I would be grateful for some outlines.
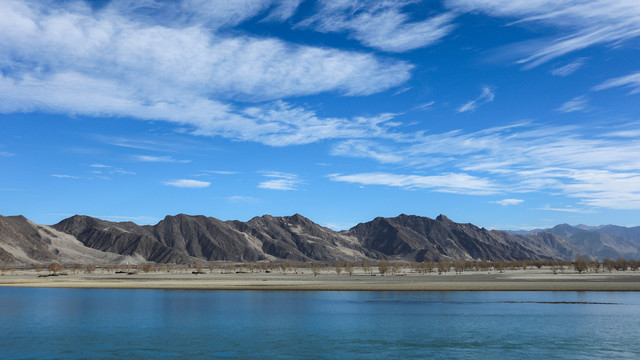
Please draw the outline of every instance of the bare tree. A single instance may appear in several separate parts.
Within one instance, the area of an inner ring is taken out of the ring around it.
[[[345,266],[345,268],[347,272],[350,276],[352,276],[354,271],[354,267],[352,263],[346,263]]]
[[[397,274],[399,271],[401,267],[399,263],[396,261],[395,261],[391,264],[392,270],[392,274]]]
[[[85,273],[90,274],[92,274],[95,270],[95,265],[91,264],[87,264],[85,268]]]
[[[312,271],[315,277],[316,276],[320,273],[320,265],[317,263],[313,263],[312,266]]]
[[[378,264],[378,270],[381,275],[383,275],[387,272],[389,267],[389,263],[385,260],[381,260]]]
[[[363,270],[366,273],[370,273],[371,275],[371,267],[370,263],[366,260],[363,260],[361,265]]]
[[[78,272],[81,268],[81,265],[77,263],[73,263],[71,266],[72,269],[74,274]]]
[[[603,260],[603,268],[611,273],[612,271],[615,267],[615,262],[611,259],[609,258],[605,258],[604,262]]]
[[[335,272],[337,273],[338,276],[342,271],[343,266],[342,263],[339,261],[338,261],[334,264],[335,268]]]
[[[282,271],[284,275],[285,274],[287,269],[289,266],[286,261],[283,260],[282,262],[281,260],[280,267]]]
[[[452,262],[448,261],[439,261],[438,264],[438,270],[440,274],[442,273],[446,273],[451,271],[453,265]]]
[[[576,271],[580,274],[588,269],[588,264],[586,260],[579,255],[577,255],[573,263],[573,266]]]
[[[48,270],[49,270],[51,274],[57,274],[64,271],[64,267],[58,263],[54,262],[48,266]]]

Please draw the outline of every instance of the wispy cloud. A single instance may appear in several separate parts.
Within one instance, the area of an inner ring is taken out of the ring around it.
[[[109,171],[110,174],[123,175],[136,175],[136,173],[131,171],[125,170],[120,168],[116,168]]]
[[[465,12],[482,12],[491,16],[518,19],[512,24],[525,23],[536,23],[546,25],[560,30],[558,36],[532,43],[527,46],[529,55],[519,60],[521,64],[531,67],[537,66],[550,60],[575,51],[598,45],[619,43],[640,36],[640,6],[636,0],[544,0],[534,1],[494,0],[447,0],[446,5],[455,10]]]
[[[435,101],[431,101],[429,102],[414,106],[412,109],[414,111],[422,111],[431,109],[432,107],[435,103]]]
[[[584,206],[624,209],[640,209],[640,189],[637,185],[640,180],[640,142],[635,134],[639,131],[638,124],[629,124],[618,130],[610,124],[606,124],[610,131],[594,135],[588,132],[585,127],[569,126],[543,126],[524,122],[506,126],[489,128],[474,132],[453,131],[439,134],[418,134],[412,137],[407,136],[397,143],[386,141],[377,148],[385,150],[385,156],[401,158],[404,168],[431,169],[441,175],[462,173],[477,179],[488,181],[489,188],[479,188],[501,193],[546,192],[554,195],[578,199]],[[411,179],[421,179],[421,177],[408,177],[385,173],[375,173],[345,178],[333,178],[361,184],[376,184],[399,187],[410,187]],[[359,157],[367,156],[380,162],[380,154],[372,154],[343,151],[334,155]],[[367,145],[375,150],[377,140]],[[436,185],[421,187],[425,189],[437,189]],[[463,181],[460,186],[461,192],[465,188]],[[478,187],[470,186],[471,191]]]
[[[210,182],[188,179],[179,179],[181,180],[176,180],[168,181],[164,182],[165,185],[170,186],[181,188],[192,188],[196,189],[209,187],[211,183]]]
[[[630,94],[635,94],[640,93],[640,72],[636,72],[631,74],[607,80],[601,84],[594,87],[593,89],[597,91],[608,89],[616,87],[624,87],[631,88]]]
[[[410,15],[402,12],[404,7],[415,2],[406,0],[374,2],[361,0],[349,1],[321,0],[319,11],[308,19],[300,23],[300,27],[311,27],[320,32],[346,32],[352,37],[367,46],[389,52],[402,52],[428,46],[437,42],[451,32],[455,26],[451,23],[456,16],[452,13],[443,13],[418,21],[412,21]]]
[[[540,210],[558,212],[577,213],[584,213],[584,210],[582,209],[573,208],[569,207],[561,208],[555,207],[551,207],[547,205],[541,208],[537,208],[536,210]]]
[[[170,163],[188,163],[192,161],[190,160],[184,160],[174,159],[173,157],[167,156],[159,156],[141,155],[137,155],[133,157],[134,160],[142,162],[147,162]]]
[[[275,190],[283,190],[287,191],[298,190],[303,181],[299,178],[297,174],[288,173],[280,172],[271,171],[267,172],[262,172],[262,176],[272,179],[261,182],[258,186],[259,188]]]
[[[100,164],[96,163],[98,164],[93,164],[89,165],[90,167],[95,168],[110,168],[112,167],[108,165]]]
[[[337,144],[331,149],[331,154],[337,156],[345,156],[365,158],[370,158],[383,163],[398,163],[402,161],[403,157],[393,153],[390,149],[386,148],[375,142],[366,140],[349,140]]]
[[[464,173],[451,173],[431,176],[411,175],[384,173],[360,173],[351,175],[333,174],[328,177],[333,181],[355,183],[363,185],[380,185],[410,189],[430,189],[434,191],[452,193],[478,195],[484,195],[496,193],[497,189],[496,185],[489,179],[478,178]]]
[[[494,101],[495,95],[489,86],[484,86],[482,89],[481,95],[477,98],[466,103],[460,106],[457,110],[459,113],[472,111],[476,110],[478,106]]]
[[[249,196],[234,195],[227,198],[229,202],[236,203],[255,203],[259,201],[257,198]]]
[[[0,14],[0,33],[4,34],[0,47],[5,71],[0,74],[0,112],[29,112],[34,111],[91,116],[120,116],[146,120],[168,121],[192,130],[194,134],[263,142],[272,144],[306,143],[365,129],[359,118],[347,119],[318,118],[313,112],[288,106],[278,99],[330,92],[348,96],[370,95],[401,85],[409,79],[413,66],[404,61],[381,57],[374,54],[297,44],[270,37],[254,37],[226,31],[219,35],[219,29],[235,25],[270,10],[282,9],[279,20],[289,15],[296,4],[270,1],[213,2],[203,1],[155,2],[152,8],[145,7],[149,3],[112,2],[101,8],[91,8],[83,2],[58,3],[56,11],[48,11],[45,4],[34,1],[16,2],[3,2]],[[146,149],[157,148],[156,144],[144,144],[121,141],[114,145]],[[257,100],[259,105],[251,106]]]
[[[279,0],[276,4],[271,11],[262,21],[283,21],[289,19],[296,11],[300,4],[304,0]]]
[[[214,174],[221,175],[233,175],[238,174],[238,172],[232,171],[213,170],[205,170],[204,173]]]
[[[555,76],[565,77],[570,75],[582,68],[587,58],[580,58],[572,62],[563,66],[557,67],[551,70],[550,73]]]
[[[565,113],[575,112],[580,111],[584,111],[588,110],[589,106],[588,99],[584,96],[577,96],[566,102],[559,107],[557,111]]]
[[[56,178],[67,179],[80,179],[78,178],[80,177],[71,175],[63,174],[52,174],[51,176]]]
[[[3,157],[9,157],[14,156],[14,154],[9,152],[4,151],[0,151],[0,156]]]
[[[520,199],[502,199],[504,200],[492,201],[492,203],[498,204],[504,206],[518,205],[524,202],[524,200]]]

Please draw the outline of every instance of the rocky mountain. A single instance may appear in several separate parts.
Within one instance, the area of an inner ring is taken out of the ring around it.
[[[435,220],[424,217],[403,215],[393,218],[377,218],[370,222],[357,225],[348,231],[359,239],[366,248],[376,251],[388,256],[398,257],[411,261],[417,261],[463,259],[467,260],[488,259],[516,260],[520,259],[563,258],[571,253],[566,244],[553,237],[533,236],[534,237],[515,236],[506,232],[479,228],[471,224],[460,224],[454,222],[443,215],[438,216]]]
[[[463,259],[467,260],[574,259],[577,254],[601,258],[622,256],[640,258],[640,242],[636,241],[637,228],[605,227],[591,228],[562,225],[543,231],[515,234],[454,222],[442,214],[435,219],[401,214],[397,217],[376,219],[339,232],[321,226],[298,214],[282,217],[266,215],[246,221],[223,221],[212,217],[180,215],[166,217],[157,224],[141,226],[131,222],[111,222],[86,216],[75,215],[52,226],[37,225],[23,217],[0,217],[0,261],[24,264],[51,261],[85,263],[125,262],[192,263],[199,261],[244,261],[248,262],[285,260],[302,262],[317,261],[327,262],[396,259],[411,261],[446,260]]]
[[[566,224],[562,224],[543,231],[552,234],[569,244],[574,250],[575,254],[596,258],[602,260],[606,258],[614,259],[621,257],[632,259],[640,258],[640,227],[629,228],[611,225],[594,227],[580,226],[573,226]]]
[[[143,261],[143,259],[124,256],[118,253],[100,251],[86,246],[73,236],[55,229],[49,226],[35,224],[22,216],[12,216],[6,217],[0,216],[0,262],[7,264],[22,264],[45,263],[53,262],[86,264],[105,263],[126,263],[135,264]]]
[[[356,261],[378,256],[368,252],[353,238],[320,226],[298,214],[287,217],[275,217],[267,215],[254,218],[247,222],[233,221],[222,221],[211,217],[181,215],[169,216],[153,226],[140,226],[130,222],[115,223],[84,216],[74,216],[52,226],[56,229],[74,236],[86,246],[103,251],[139,257],[149,261],[164,263],[185,263],[199,260],[212,261],[241,261],[254,262],[264,260],[273,261],[281,259],[296,261]]]

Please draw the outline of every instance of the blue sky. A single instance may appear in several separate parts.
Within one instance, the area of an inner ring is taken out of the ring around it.
[[[528,229],[565,223],[640,225],[640,4],[635,0],[514,0],[375,1],[337,0],[32,1],[2,0],[0,12],[0,215],[22,214],[39,223],[50,224],[77,213],[113,220],[152,224],[169,214],[184,213],[243,220],[264,214],[280,215],[303,214],[316,222],[339,230],[379,216],[394,216],[403,213],[434,217],[442,213],[457,221],[498,229]]]

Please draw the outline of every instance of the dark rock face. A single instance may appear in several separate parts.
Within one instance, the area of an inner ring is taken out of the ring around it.
[[[209,261],[214,260],[227,260],[255,262],[266,258],[261,251],[252,244],[243,233],[234,229],[230,224],[214,218],[199,216],[189,216],[182,214],[175,216],[168,216],[156,225],[145,227],[153,237],[165,246],[174,250],[187,254],[192,257]]]
[[[364,250],[355,239],[320,226],[297,214],[289,217],[273,217],[268,215],[254,218],[248,222],[232,221],[223,221],[209,217],[180,215],[168,216],[154,226],[139,226],[131,222],[114,223],[85,216],[75,216],[64,220],[53,226],[57,230],[73,235],[85,245],[99,250],[125,255],[138,256],[150,261],[165,263],[181,263],[202,260],[208,261],[219,260],[255,262],[256,261],[285,259],[295,261],[356,261],[369,258]]]
[[[462,259],[470,260],[481,259],[492,260],[496,259],[507,260],[551,258],[553,254],[544,253],[526,245],[523,239],[501,231],[491,231],[468,224],[455,223],[443,215],[438,216],[435,220],[424,217],[403,215],[393,218],[377,218],[370,222],[359,224],[348,231],[353,234],[359,239],[366,248],[376,251],[388,256],[397,256],[410,261],[418,261]]]
[[[98,256],[101,262],[124,258],[163,263],[191,263],[199,261],[273,261],[284,260],[304,262],[313,261],[331,262],[336,261],[354,262],[363,260],[400,259],[411,261],[469,260],[574,259],[577,254],[601,258],[640,257],[640,243],[621,235],[635,236],[639,228],[626,228],[610,226],[585,229],[564,224],[552,229],[515,235],[507,232],[491,230],[454,222],[442,214],[435,219],[404,214],[393,218],[377,218],[344,231],[337,232],[321,226],[298,214],[282,217],[266,215],[246,221],[222,221],[211,217],[180,215],[166,217],[156,225],[140,226],[131,222],[110,222],[86,216],[73,216],[51,227],[35,224],[22,217],[0,217],[0,261],[25,263],[54,261],[58,258],[52,242],[82,252],[86,257]],[[84,251],[85,247],[95,252]]]
[[[359,261],[374,256],[368,251],[353,237],[321,226],[298,214],[286,217],[275,217],[267,215],[253,218],[248,223],[233,222],[237,229],[256,239],[262,244],[261,248],[267,254],[277,258],[299,261]]]
[[[40,234],[36,225],[32,223],[22,216],[7,216],[9,217],[0,216],[0,261],[9,264],[14,264],[24,263],[26,259],[36,259],[40,261],[53,261],[57,257],[49,250],[46,239]]]
[[[191,260],[189,256],[170,247],[157,240],[146,228],[131,222],[114,223],[86,216],[76,215],[52,226],[57,230],[74,236],[86,246],[95,249],[122,255],[139,256],[148,261],[164,263],[183,263]]]

